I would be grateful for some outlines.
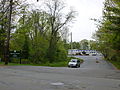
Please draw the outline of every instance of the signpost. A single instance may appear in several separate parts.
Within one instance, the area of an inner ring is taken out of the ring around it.
[[[15,50],[11,51],[10,52],[10,57],[12,58],[16,58],[20,59],[20,65],[21,63],[21,59],[28,59],[28,55],[27,51],[24,50],[20,51],[22,50],[18,51]]]
[[[10,57],[17,58],[19,58],[21,53],[21,51],[19,51],[13,50],[15,51],[10,51]]]
[[[21,63],[21,49],[20,51],[12,50],[14,51],[10,51],[10,57],[13,58],[20,58],[20,65]]]

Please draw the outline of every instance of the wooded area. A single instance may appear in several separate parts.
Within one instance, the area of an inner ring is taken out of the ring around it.
[[[65,36],[68,35],[68,27],[69,23],[73,20],[75,16],[75,12],[72,10],[69,11],[66,15],[61,12],[64,10],[64,4],[62,1],[58,0],[47,0],[44,4],[45,9],[44,10],[40,8],[38,9],[31,9],[29,4],[25,3],[25,1],[21,0],[1,0],[0,3],[0,56],[5,63],[7,65],[10,60],[10,51],[16,50],[19,51],[26,52],[22,54],[22,58],[23,57],[29,61],[27,62],[34,63],[38,63],[36,64],[50,62],[50,63],[54,62],[58,62],[63,61],[67,58],[67,50],[65,47],[66,40]]]
[[[28,4],[23,0],[0,0],[0,56],[5,63],[7,65],[10,60],[10,51],[16,50],[19,51],[23,52],[21,57],[27,60],[27,62],[36,64],[49,62],[50,63],[55,62],[59,62],[63,61],[67,59],[67,50],[71,48],[72,49],[86,49],[97,50],[101,52],[107,60],[120,61],[120,9],[120,1],[118,0],[105,0],[104,4],[103,13],[102,19],[98,20],[94,19],[97,23],[98,30],[96,32],[93,36],[96,41],[92,41],[92,40],[89,41],[85,39],[79,42],[77,42],[67,43],[67,38],[69,35],[69,25],[74,19],[76,15],[76,11],[70,10],[67,14],[63,14],[63,11],[65,7],[65,3],[60,0],[47,0],[44,4],[44,10],[43,8],[35,9],[29,8],[32,6]],[[35,1],[39,2],[41,1],[37,0]]]
[[[94,37],[96,40],[96,49],[102,52],[102,53],[107,60],[111,60],[113,61],[120,62],[120,1],[118,0],[105,0],[103,12],[103,15],[102,20],[95,20],[99,22],[98,25],[98,31],[96,31],[96,35],[95,33]]]

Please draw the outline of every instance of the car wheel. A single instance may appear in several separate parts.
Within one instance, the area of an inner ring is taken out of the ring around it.
[[[76,68],[78,68],[78,65],[76,65]]]
[[[78,68],[81,66],[79,65],[75,66]]]

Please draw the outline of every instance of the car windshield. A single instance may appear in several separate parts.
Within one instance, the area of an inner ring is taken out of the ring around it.
[[[77,59],[72,59],[71,62],[77,62]]]

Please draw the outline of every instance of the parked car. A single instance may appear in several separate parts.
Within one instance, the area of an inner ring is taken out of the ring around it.
[[[98,54],[92,54],[92,56],[96,56]]]
[[[80,61],[77,59],[71,59],[69,63],[68,62],[68,67],[76,67],[76,68],[80,67]]]

